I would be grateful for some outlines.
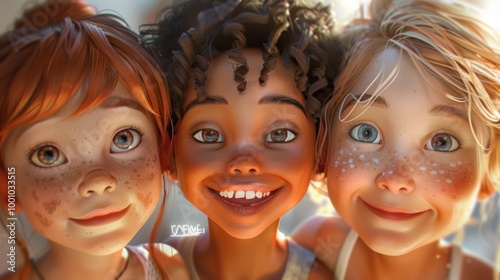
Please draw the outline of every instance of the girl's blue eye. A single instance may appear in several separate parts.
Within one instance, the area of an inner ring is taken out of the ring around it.
[[[224,138],[222,134],[215,130],[211,129],[203,129],[196,131],[193,136],[193,138],[199,142],[204,143],[220,143],[224,141]]]
[[[371,125],[367,124],[359,124],[352,128],[349,133],[352,138],[357,141],[368,143],[379,144],[381,143],[381,138],[379,133],[375,127]]]
[[[284,143],[289,142],[295,139],[296,138],[296,134],[290,130],[289,129],[279,128],[281,129],[276,129],[267,134],[265,138],[265,142],[274,143]]]
[[[141,143],[142,135],[141,133],[134,129],[128,128],[129,129],[124,129],[117,132],[113,137],[110,149],[111,153],[121,153],[129,151],[134,149]]]
[[[445,152],[451,152],[456,150],[459,148],[459,144],[457,140],[452,136],[448,134],[444,133],[440,133],[433,136],[432,137],[432,138],[427,141],[424,147],[425,149],[434,151]]]
[[[48,144],[37,148],[33,151],[30,157],[30,161],[37,166],[47,168],[54,167],[63,164],[67,162],[66,156],[56,147],[53,145]]]

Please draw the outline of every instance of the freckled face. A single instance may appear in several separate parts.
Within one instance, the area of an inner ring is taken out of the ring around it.
[[[263,63],[261,50],[244,48],[243,53],[249,63],[249,71],[246,75],[247,85],[244,95],[237,92],[237,84],[233,81],[234,63],[225,52],[214,58],[205,88],[208,96],[214,102],[194,103],[196,93],[191,89],[187,94],[185,102],[185,113],[177,129],[174,145],[178,179],[185,196],[228,234],[241,239],[251,238],[261,233],[299,202],[307,190],[314,164],[315,127],[311,119],[305,112],[304,107],[305,102],[301,92],[297,90],[295,81],[279,59],[277,68],[272,71],[265,86],[261,86],[258,81],[260,71]]]
[[[94,255],[105,255],[120,250],[129,242],[151,215],[159,199],[161,184],[161,175],[154,122],[142,111],[132,99],[130,93],[119,83],[108,100],[104,101],[101,105],[75,117],[69,117],[83,97],[78,94],[55,115],[34,124],[13,131],[8,138],[4,147],[5,152],[4,167],[16,167],[16,197],[22,209],[35,229],[50,242]]]
[[[345,221],[353,227],[368,246],[380,253],[390,255],[401,255],[445,236],[457,230],[465,223],[474,207],[480,187],[480,180],[484,174],[478,174],[478,146],[469,126],[465,106],[444,97],[445,88],[436,82],[432,88],[423,78],[407,56],[403,54],[398,77],[365,112],[365,108],[350,101],[342,110],[341,116],[351,121],[340,122],[337,118],[333,125],[329,150],[327,172],[329,196],[336,209]],[[385,73],[390,73],[399,57],[399,51],[390,49],[377,56],[351,92],[355,95],[360,95],[379,72],[385,67]],[[345,117],[352,111],[351,117]],[[370,88],[366,93],[371,94]]]

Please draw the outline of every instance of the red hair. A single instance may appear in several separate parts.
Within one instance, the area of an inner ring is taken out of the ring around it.
[[[170,103],[167,87],[160,67],[152,53],[146,45],[127,25],[120,17],[109,14],[96,14],[90,6],[80,0],[52,0],[25,12],[21,18],[16,21],[14,29],[0,36],[0,135],[0,204],[5,205],[7,201],[7,180],[6,167],[3,163],[3,146],[8,136],[14,129],[31,124],[51,116],[59,110],[79,91],[84,91],[85,97],[73,114],[73,117],[97,106],[111,94],[118,82],[122,83],[145,110],[151,114],[157,126],[161,166],[163,170],[169,168],[168,160],[171,142],[166,130],[170,114]],[[18,246],[26,252],[24,246]],[[30,266],[25,266],[28,271]]]

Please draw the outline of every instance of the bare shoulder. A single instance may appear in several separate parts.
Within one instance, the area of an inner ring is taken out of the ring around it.
[[[473,255],[465,253],[462,259],[462,279],[466,280],[485,279],[500,279],[500,273],[496,270],[497,278],[494,278],[494,274],[495,272],[493,266],[485,261]]]
[[[348,225],[339,217],[331,215],[316,215],[309,218],[297,226],[292,233],[290,237],[299,244],[307,248],[315,253],[318,260],[325,265],[328,270],[333,271],[337,260],[337,256],[340,248],[350,229]]]
[[[169,245],[165,244],[158,243],[154,245],[154,249],[157,253],[158,262],[161,267],[159,268],[168,273],[170,279],[189,279],[189,274],[184,261],[176,249],[175,249]]]

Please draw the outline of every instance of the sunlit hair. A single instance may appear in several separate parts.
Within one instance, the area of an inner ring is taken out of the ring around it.
[[[160,66],[152,52],[148,47],[128,26],[119,16],[108,14],[96,14],[85,2],[76,0],[52,0],[26,11],[20,19],[16,21],[14,29],[2,35],[0,40],[0,141],[1,177],[0,181],[2,203],[6,202],[7,178],[3,161],[3,147],[7,138],[14,129],[29,125],[53,115],[65,105],[77,92],[82,91],[85,97],[72,115],[73,117],[97,106],[110,96],[118,82],[121,82],[144,109],[149,112],[157,127],[159,149],[162,169],[166,170],[169,166],[168,161],[171,142],[165,127],[169,126],[170,105],[168,91]],[[22,241],[20,247],[28,259],[26,247]],[[26,265],[24,271],[28,274],[30,267]]]
[[[207,97],[204,87],[212,58],[225,51],[229,53],[229,58],[235,62],[233,79],[237,82],[237,91],[244,95],[246,87],[245,75],[248,71],[247,61],[240,50],[244,48],[261,48],[264,62],[260,74],[259,83],[266,84],[269,74],[275,69],[278,55],[282,57],[287,68],[291,69],[298,88],[304,95],[307,109],[313,116],[317,116],[322,102],[332,91],[340,52],[333,33],[334,27],[329,6],[313,2],[276,0],[268,1],[246,0],[218,1],[196,1],[180,2],[164,11],[164,16],[154,30],[150,26],[142,31],[157,51],[161,62],[166,70],[171,97],[174,116],[178,119],[182,118],[182,105],[191,77],[198,99],[202,100]]]
[[[500,185],[500,48],[498,35],[493,29],[467,13],[465,7],[458,4],[424,1],[397,1],[391,5],[390,1],[374,2],[370,10],[371,18],[355,20],[344,29],[341,40],[346,43],[347,49],[341,65],[341,71],[336,81],[333,97],[326,103],[322,113],[321,120],[327,130],[319,146],[320,151],[326,148],[334,119],[340,117],[336,112],[348,96],[352,94],[352,89],[374,58],[388,48],[400,49],[401,53],[409,56],[423,77],[431,85],[431,79],[442,81],[451,92],[442,92],[449,99],[466,104],[470,121],[473,114],[477,115],[488,129],[488,141],[478,139],[475,128],[470,124],[478,144],[488,155],[487,171],[489,178],[486,183],[498,190]],[[357,107],[366,108],[395,78],[394,73],[380,73],[382,80],[371,85],[364,94],[368,94],[372,97],[358,97],[364,102],[358,102]]]
[[[470,126],[478,145],[479,169],[486,169],[487,178],[483,180],[482,185],[497,190],[497,196],[500,188],[500,39],[496,31],[468,13],[463,5],[435,1],[381,1],[373,0],[370,9],[370,18],[354,20],[342,33],[342,40],[346,45],[346,52],[341,64],[340,73],[335,82],[334,96],[325,104],[321,116],[321,127],[326,130],[323,138],[319,140],[318,149],[323,156],[321,160],[325,165],[330,134],[335,130],[333,122],[341,116],[337,113],[342,109],[344,101],[353,94],[352,90],[375,57],[389,48],[398,50],[409,57],[425,80],[432,86],[432,81],[441,81],[450,91],[441,93],[450,99],[465,104],[468,112]],[[381,80],[375,80],[362,94],[372,95],[359,97],[356,106],[366,110],[375,98],[390,84],[398,70],[397,65],[392,73],[379,73]],[[476,114],[488,132],[485,140],[479,137],[478,128],[472,126],[472,118]],[[348,121],[359,116],[352,115],[340,121]],[[500,250],[497,250],[496,263],[500,260]],[[499,229],[494,229],[497,236]],[[498,211],[494,209],[491,213]]]

